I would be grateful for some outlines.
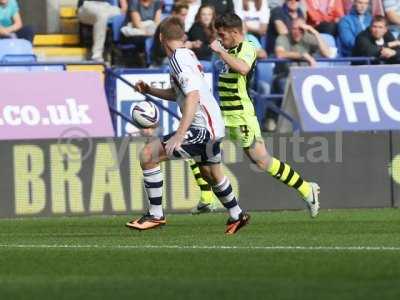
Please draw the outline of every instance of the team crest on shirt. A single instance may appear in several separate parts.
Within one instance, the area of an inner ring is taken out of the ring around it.
[[[187,77],[182,76],[179,80],[180,87],[185,89],[187,87],[189,80],[189,78]]]
[[[220,74],[221,73],[229,73],[229,69],[230,69],[228,65],[229,64],[224,63],[222,66]]]

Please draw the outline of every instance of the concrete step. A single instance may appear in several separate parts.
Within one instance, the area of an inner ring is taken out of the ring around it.
[[[34,44],[34,46],[77,46],[80,44],[80,40],[78,35],[76,34],[48,34],[46,35],[35,35]]]
[[[86,48],[76,47],[59,47],[53,46],[55,47],[34,47],[34,52],[37,56],[39,61],[73,61],[73,62],[86,60],[88,50]]]
[[[79,32],[79,23],[77,18],[77,14],[76,7],[70,6],[65,6],[61,7],[59,12],[60,18],[60,29],[61,33],[68,34],[75,34]]]
[[[77,8],[73,6],[63,6],[61,7],[59,12],[60,18],[64,19],[68,19],[77,18]]]

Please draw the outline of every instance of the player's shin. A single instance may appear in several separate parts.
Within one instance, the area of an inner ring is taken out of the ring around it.
[[[297,172],[293,170],[291,166],[278,160],[278,159],[272,157],[269,167],[267,171],[270,175],[279,180],[285,184],[296,189],[300,193],[303,198],[307,198],[311,192],[311,188],[310,183],[302,179],[302,177]]]
[[[159,165],[156,167],[151,169],[143,170],[144,182],[145,189],[148,196],[149,202],[149,213],[155,217],[159,218],[163,217],[162,203],[163,183],[163,176]]]
[[[217,184],[212,188],[215,194],[219,199],[225,208],[227,208],[229,212],[230,217],[235,220],[239,219],[239,215],[240,215],[242,211],[238,204],[237,200],[235,196],[231,185],[229,180],[226,176],[221,182]]]
[[[195,178],[196,182],[198,186],[201,191],[201,198],[200,200],[201,204],[210,204],[214,202],[214,198],[213,193],[211,187],[203,178],[200,171],[198,164],[193,160],[189,160],[189,163],[193,174]]]

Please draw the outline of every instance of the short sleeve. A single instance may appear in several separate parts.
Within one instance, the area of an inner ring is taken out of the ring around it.
[[[195,76],[192,71],[184,70],[184,71],[178,74],[178,80],[180,88],[185,95],[189,94],[190,92],[197,91],[195,90],[200,91],[200,87],[201,87],[200,83],[200,79]]]
[[[237,58],[244,60],[248,65],[250,67],[251,67],[256,59],[257,55],[255,47],[251,45],[251,44],[247,42],[242,44],[242,48],[238,54]]]
[[[264,24],[268,24],[270,19],[270,10],[268,6],[268,4],[266,0],[263,0],[262,3],[260,14],[260,22]]]
[[[171,66],[173,71],[176,75],[178,82],[174,82],[180,87],[178,88],[186,95],[191,92],[196,90],[200,91],[201,86],[201,82],[200,73],[194,72],[194,68],[197,68],[193,59],[187,51],[186,53],[182,53],[178,55],[174,55],[171,59]]]
[[[271,23],[279,20],[283,22],[285,22],[285,17],[283,11],[284,10],[280,7],[275,7],[271,12],[271,20],[270,18]]]
[[[137,0],[130,0],[129,3],[128,10],[131,11],[139,11],[139,1]]]
[[[157,11],[157,10],[161,9],[162,5],[161,6],[161,1],[157,1],[159,0],[155,1],[154,6],[155,11]]]
[[[14,15],[19,12],[20,9],[19,6],[18,2],[15,0],[14,3]]]
[[[285,49],[287,51],[291,50],[290,49],[290,44],[287,35],[279,35],[277,39],[276,38],[275,48],[279,48],[278,47]]]

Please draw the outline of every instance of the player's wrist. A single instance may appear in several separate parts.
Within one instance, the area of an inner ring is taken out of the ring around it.
[[[152,87],[146,84],[145,89],[144,87],[144,92],[147,94],[152,94]]]

